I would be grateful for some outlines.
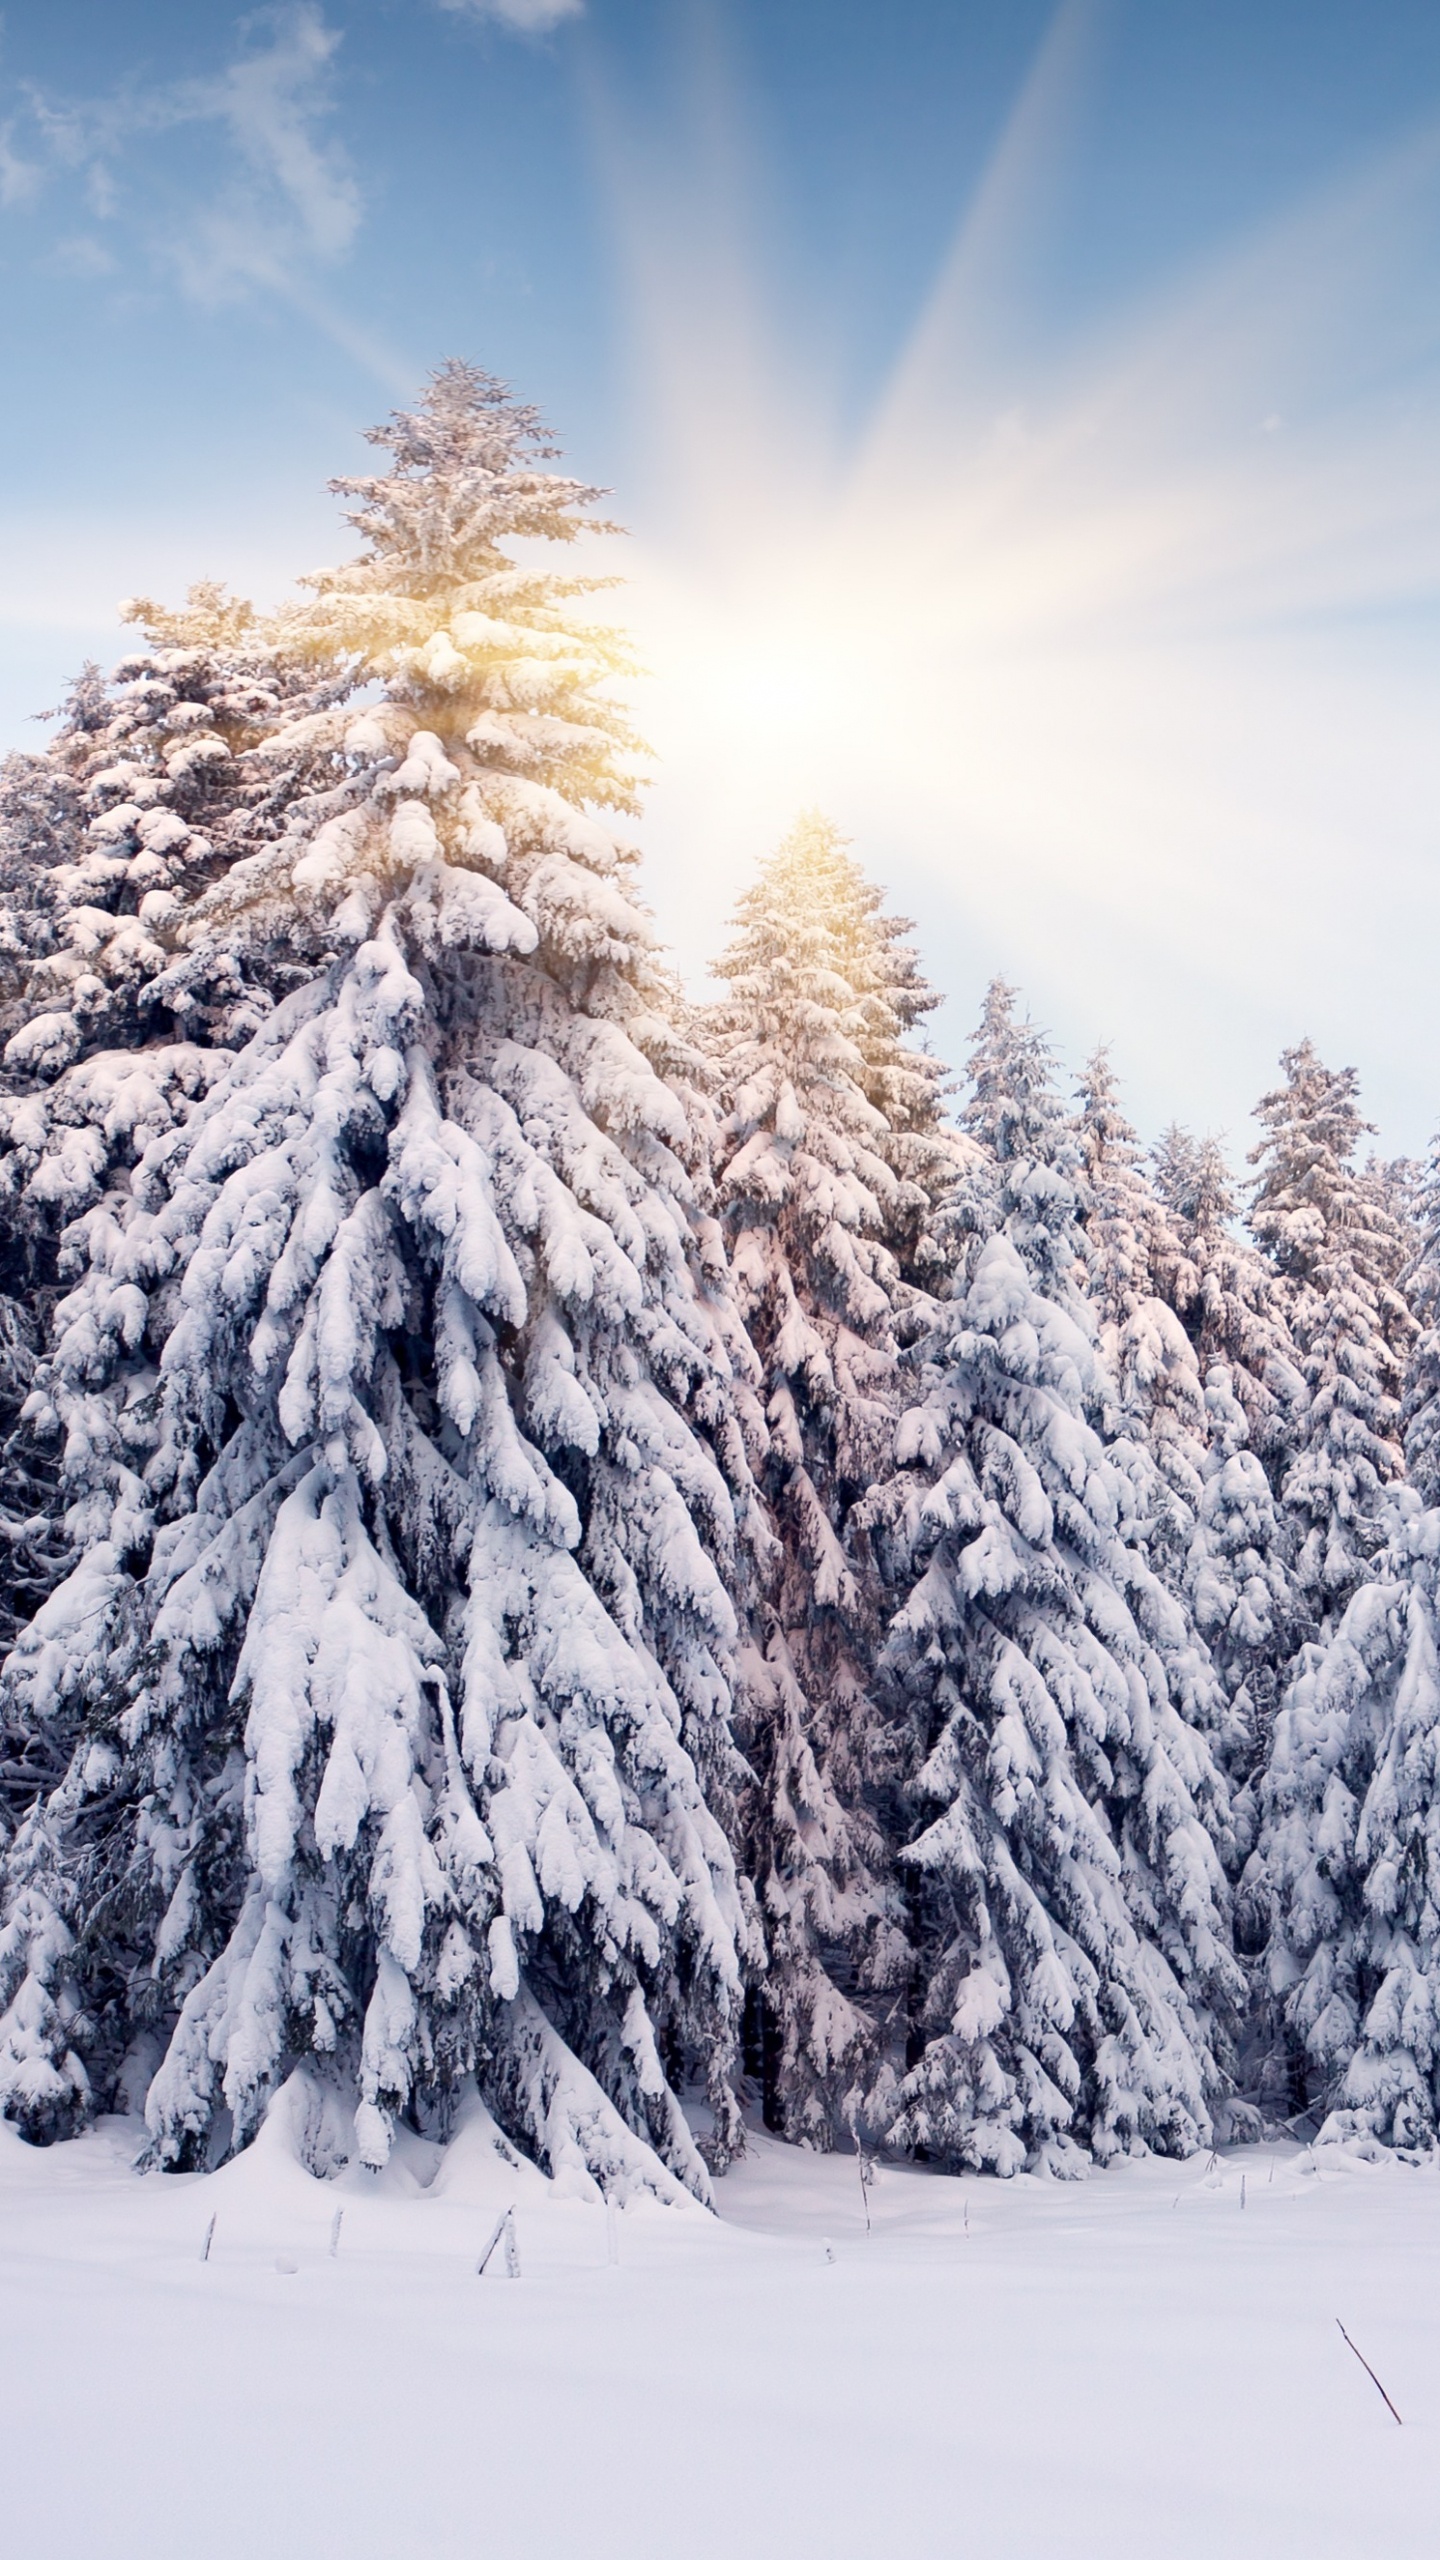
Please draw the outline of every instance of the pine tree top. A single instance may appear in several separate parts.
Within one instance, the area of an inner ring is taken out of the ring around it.
[[[297,792],[313,781],[326,756],[303,732],[325,722],[353,679],[332,660],[277,666],[251,604],[203,581],[174,609],[140,598],[121,610],[146,636],[107,676],[87,665],[62,708],[57,732],[38,754],[12,756],[0,770],[0,1029],[7,1073],[23,1086],[47,1086],[77,1060],[175,1038],[205,1043],[244,1034],[267,1008],[264,991],[241,984],[232,956],[217,955],[218,971],[190,968],[178,958],[194,903],[237,859],[269,840]],[[282,726],[296,743],[294,754],[260,755]]]
[[[1440,1132],[1436,1133],[1415,1175],[1411,1204],[1417,1245],[1405,1278],[1409,1298],[1420,1319],[1433,1325],[1440,1316]]]
[[[1106,1314],[1117,1317],[1133,1313],[1137,1301],[1156,1295],[1182,1250],[1170,1216],[1147,1172],[1138,1134],[1120,1106],[1118,1084],[1105,1043],[1099,1045],[1085,1066],[1076,1089],[1081,1108],[1073,1125],[1085,1181],[1085,1227],[1095,1259],[1091,1285]]]
[[[997,975],[988,988],[968,1062],[970,1093],[959,1117],[962,1131],[977,1151],[958,1188],[953,1213],[958,1228],[983,1242],[1003,1227],[1041,1288],[1080,1304],[1076,1279],[1086,1251],[1080,1224],[1083,1178],[1080,1146],[1056,1086],[1052,1043],[1034,1021],[1015,1017],[1017,990]]]
[[[834,1100],[876,1139],[934,1130],[939,1118],[945,1071],[935,1059],[908,1044],[910,1033],[940,1001],[920,974],[908,920],[884,912],[884,892],[867,878],[846,837],[818,811],[804,812],[736,904],[737,935],[712,967],[730,991],[721,1008],[722,1030],[761,1065],[768,1056],[798,1085],[818,1080],[832,1087]]]
[[[1213,1137],[1207,1135],[1197,1150],[1189,1215],[1197,1233],[1209,1236],[1231,1228],[1238,1214],[1238,1195],[1234,1178],[1223,1149]]]
[[[534,467],[560,453],[535,407],[516,400],[503,380],[459,359],[448,359],[436,369],[415,411],[395,411],[388,422],[366,431],[366,441],[391,453],[391,470],[380,476],[337,477],[327,484],[333,492],[359,501],[345,516],[368,545],[366,557],[344,570],[322,572],[307,582],[324,591],[341,584],[406,584],[414,594],[448,593],[469,580],[487,581],[512,567],[505,545],[518,538],[570,542],[583,532],[619,529],[587,515],[606,493],[579,480]]]
[[[1016,1019],[1017,990],[998,975],[989,985],[967,1063],[971,1094],[961,1113],[962,1127],[1002,1165],[1023,1161],[1074,1171],[1081,1159],[1056,1087],[1053,1045],[1046,1034],[1028,1017]]]
[[[1089,1263],[1087,1283],[1105,1354],[1120,1393],[1114,1417],[1157,1441],[1163,1425],[1174,1466],[1167,1470],[1193,1497],[1203,1419],[1200,1385],[1193,1352],[1173,1307],[1173,1280],[1184,1251],[1181,1238],[1148,1173],[1138,1135],[1119,1104],[1118,1083],[1103,1043],[1086,1064],[1077,1087],[1081,1107],[1073,1126],[1084,1177],[1082,1210]]]
[[[180,607],[168,607],[148,597],[134,597],[120,604],[120,620],[139,626],[153,650],[196,650],[209,654],[250,650],[257,658],[266,655],[256,608],[249,600],[232,595],[221,581],[203,580],[192,583]]]
[[[1296,1283],[1324,1290],[1334,1287],[1343,1266],[1355,1266],[1376,1282],[1393,1280],[1406,1256],[1392,1208],[1356,1168],[1353,1159],[1361,1136],[1374,1131],[1359,1107],[1357,1071],[1327,1069],[1309,1039],[1281,1053],[1286,1082],[1261,1098],[1254,1114],[1266,1131],[1248,1157],[1258,1169],[1250,1215],[1250,1228],[1282,1274]]]
[[[1412,1352],[1402,1405],[1402,1421],[1407,1472],[1410,1483],[1426,1505],[1440,1503],[1440,1136],[1437,1132],[1414,1179],[1410,1204],[1418,1243],[1404,1279],[1407,1297],[1421,1331]]]
[[[559,577],[516,559],[510,546],[523,542],[571,542],[620,529],[590,512],[604,492],[539,466],[557,451],[535,411],[482,369],[451,359],[437,368],[415,410],[398,412],[368,438],[393,456],[389,473],[334,479],[331,490],[358,502],[345,513],[365,544],[359,557],[303,579],[310,598],[285,607],[268,628],[281,658],[344,657],[363,680],[379,680],[398,712],[414,711],[428,732],[466,742],[482,763],[528,787],[559,791],[568,801],[632,811],[639,805],[632,759],[645,752],[626,715],[605,688],[637,672],[625,635],[576,613],[576,600],[615,583],[610,577]],[[373,730],[383,739],[387,722],[377,713]]]
[[[1077,1084],[1077,1097],[1081,1106],[1076,1125],[1083,1163],[1091,1176],[1103,1169],[1139,1167],[1144,1156],[1136,1131],[1119,1103],[1119,1082],[1111,1062],[1109,1044],[1099,1042],[1083,1068]]]

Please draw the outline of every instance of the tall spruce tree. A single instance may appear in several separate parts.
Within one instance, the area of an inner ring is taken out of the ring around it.
[[[0,776],[0,1036],[4,1039],[0,1174],[10,1230],[23,1240],[98,1199],[111,1164],[130,1160],[219,1070],[212,1053],[244,1042],[306,966],[303,956],[267,949],[264,972],[247,976],[242,957],[213,936],[186,936],[194,904],[237,860],[270,840],[301,793],[311,803],[331,763],[325,714],[355,682],[355,670],[332,661],[281,664],[249,605],[203,583],[173,612],[141,598],[122,609],[146,636],[108,680],[87,668],[43,753],[9,757]]]
[[[1322,1923],[1292,2021],[1306,2032],[1307,2059],[1321,2066],[1331,2107],[1320,2138],[1429,2151],[1440,2137],[1440,1430],[1437,1426],[1437,1382],[1440,1378],[1440,1149],[1433,1145],[1409,1199],[1421,1242],[1406,1276],[1408,1299],[1421,1329],[1411,1355],[1401,1406],[1408,1485],[1394,1500],[1394,1523],[1377,1582],[1358,1591],[1310,1687],[1334,1718],[1337,1768],[1364,1783],[1338,1907],[1321,1910]]]
[[[1197,1221],[1219,1215],[1225,1195],[1217,1183],[1216,1149],[1192,1150],[1176,1210],[1146,1176],[1137,1134],[1119,1108],[1107,1053],[1100,1050],[1081,1079],[1078,1130],[1084,1166],[1088,1293],[1098,1321],[1101,1354],[1119,1392],[1105,1432],[1133,1480],[1137,1535],[1152,1566],[1189,1615],[1223,1685],[1227,1711],[1201,1710],[1200,1719],[1217,1736],[1230,1775],[1248,1777],[1273,1707],[1277,1662],[1290,1646],[1291,1615],[1286,1531],[1263,1468],[1249,1445],[1249,1425],[1229,1368],[1213,1359],[1205,1370],[1176,1303],[1205,1308],[1206,1285],[1191,1258],[1192,1239],[1206,1256],[1206,1278],[1218,1281],[1225,1251]],[[1172,1130],[1161,1159],[1173,1179],[1184,1163],[1184,1140]],[[1213,1339],[1223,1313],[1223,1289],[1212,1287],[1207,1309]]]
[[[885,2060],[887,2014],[902,2005],[909,1960],[877,1802],[884,1797],[886,1745],[872,1694],[881,1597],[867,1542],[851,1529],[862,1496],[891,1472],[899,1399],[898,1345],[924,1302],[907,1272],[934,1276],[941,1249],[932,1241],[937,1197],[955,1171],[955,1151],[939,1124],[941,1070],[909,1037],[933,1002],[902,933],[834,826],[814,815],[802,819],[739,902],[735,937],[716,967],[728,990],[710,1025],[726,1110],[719,1157],[720,1195],[741,1310],[758,1360],[769,1437],[761,1477],[776,1530],[746,1747],[757,1774],[747,1845],[769,1947],[762,2065],[767,2122],[788,2135],[825,2146],[874,2089]]]
[[[952,1198],[949,1223],[956,1282],[968,1279],[984,1246],[1003,1227],[1041,1289],[1077,1305],[1083,1288],[1085,1248],[1080,1219],[1080,1147],[1056,1090],[1053,1054],[1045,1033],[1028,1018],[1016,1019],[1016,989],[997,976],[988,987],[967,1060],[968,1092],[959,1121],[975,1152]]]
[[[8,1295],[0,1295],[0,1660],[64,1570],[66,1550],[55,1462],[21,1423],[39,1365],[43,1329],[34,1307]],[[8,1716],[0,1704],[0,1841],[7,1837],[46,1780],[55,1782],[64,1760],[39,1732]]]
[[[1256,1112],[1265,1132],[1249,1159],[1259,1168],[1250,1213],[1251,1230],[1285,1286],[1290,1330],[1298,1349],[1307,1399],[1279,1489],[1298,1526],[1297,1585],[1322,1632],[1335,1623],[1386,1535],[1385,1492],[1400,1477],[1399,1393],[1414,1326],[1397,1282],[1409,1258],[1409,1240],[1386,1187],[1353,1162],[1358,1139],[1371,1126],[1360,1115],[1356,1072],[1328,1070],[1308,1041],[1281,1054],[1285,1083],[1262,1098]]]
[[[1413,2152],[1433,2149],[1440,2126],[1440,1574],[1440,1514],[1402,1487],[1392,1501],[1392,1533],[1371,1579],[1359,1586],[1326,1646],[1310,1648],[1278,1724],[1266,1792],[1265,1879],[1283,1909],[1268,1976],[1286,2037],[1286,2096],[1320,2116],[1320,2139],[1356,2145],[1372,2157],[1380,2145]]]
[[[1118,1087],[1105,1046],[1093,1053],[1079,1084],[1080,1109],[1075,1126],[1082,1172],[1087,1294],[1096,1320],[1100,1354],[1117,1392],[1106,1422],[1107,1437],[1135,1440],[1153,1465],[1156,1479],[1141,1483],[1148,1554],[1172,1588],[1182,1587],[1201,1496],[1208,1433],[1199,1365],[1192,1344],[1172,1305],[1160,1293],[1182,1250],[1163,1202],[1147,1178],[1139,1138],[1119,1105]]]
[[[1426,1507],[1440,1504],[1440,1136],[1435,1137],[1416,1176],[1411,1203],[1415,1248],[1403,1278],[1408,1302],[1418,1330],[1411,1351],[1403,1395],[1401,1420],[1407,1479]]]
[[[359,716],[308,713],[294,748],[343,756],[344,780],[293,800],[280,833],[204,888],[179,934],[192,963],[221,952],[259,981],[299,946],[318,956],[175,1130],[157,1137],[72,1230],[79,1264],[45,1378],[87,1551],[11,1654],[5,1689],[31,1724],[71,1720],[70,1768],[17,1835],[0,1961],[0,2081],[7,2109],[34,2135],[61,2132],[128,2073],[143,2080],[154,2158],[200,2164],[245,2141],[286,2075],[301,2071],[314,2155],[382,2162],[401,2117],[440,2129],[472,2072],[508,2129],[552,2168],[574,2161],[611,2189],[706,2190],[706,2168],[676,2091],[693,2080],[708,2092],[711,2160],[736,2147],[735,2046],[750,1928],[725,1828],[738,1766],[730,1732],[736,1612],[754,1498],[737,1424],[723,1255],[696,1209],[686,1116],[661,1074],[676,1045],[627,855],[592,811],[631,807],[630,732],[608,689],[626,652],[579,604],[589,585],[516,560],[515,543],[573,542],[598,494],[555,473],[538,419],[485,374],[446,364],[415,409],[374,432],[389,472],[339,483],[362,546],[269,636],[284,664],[347,668],[379,695]]]
[[[1204,1384],[1208,1439],[1196,1531],[1188,1562],[1189,1605],[1232,1700],[1231,1772],[1246,1782],[1236,1800],[1237,1844],[1252,1845],[1254,1805],[1248,1782],[1264,1762],[1278,1698],[1304,1624],[1294,1587],[1295,1523],[1278,1499],[1307,1397],[1279,1276],[1238,1228],[1238,1194],[1222,1149],[1211,1136],[1199,1141],[1173,1126],[1155,1151],[1155,1184],[1169,1214],[1168,1234],[1179,1248],[1160,1270],[1160,1289],[1187,1327]]]
[[[903,1860],[916,1882],[923,1991],[891,2139],[951,2164],[1011,2171],[1026,2164],[1066,2167],[1142,2145],[1183,2152],[1208,2139],[1227,2091],[1226,2052],[1239,1985],[1220,1853],[1228,1834],[1227,1788],[1194,1711],[1210,1712],[1217,1684],[1180,1610],[1135,1545],[1133,1477],[1105,1448],[1096,1426],[1118,1392],[1099,1355],[1085,1294],[1078,1144],[1058,1101],[1042,1035],[1015,1020],[1012,990],[992,987],[972,1055],[972,1093],[963,1120],[986,1156],[961,1198],[971,1275],[963,1294],[940,1311],[896,1449],[904,1471],[883,1502],[890,1568],[909,1585],[886,1646],[886,1676],[910,1711],[922,1760],[915,1790],[922,1823]]]
[[[1275,1488],[1282,1482],[1306,1396],[1297,1347],[1289,1329],[1287,1288],[1277,1271],[1240,1229],[1240,1197],[1222,1147],[1212,1136],[1197,1141],[1173,1125],[1154,1152],[1155,1183],[1181,1250],[1161,1273],[1161,1292],[1180,1316],[1193,1342],[1202,1376],[1221,1364],[1245,1416],[1249,1440]]]
[[[107,680],[90,667],[73,689],[56,734],[41,753],[10,756],[0,770],[0,1516],[10,1567],[0,1608],[0,1635],[6,1643],[54,1581],[67,1551],[53,1459],[21,1416],[59,1278],[64,1231],[160,1135],[174,1127],[303,967],[296,954],[270,953],[263,973],[247,972],[217,939],[186,948],[182,928],[198,896],[236,859],[267,841],[298,792],[316,788],[325,761],[300,716],[323,713],[353,680],[343,667],[279,667],[250,606],[202,583],[175,612],[141,599],[122,609],[146,637]],[[13,1810],[37,1761],[33,1736],[6,1790]],[[262,752],[283,723],[288,748],[270,762]]]
[[[1250,1442],[1250,1426],[1229,1369],[1216,1362],[1207,1373],[1204,1394],[1209,1441],[1202,1468],[1202,1486],[1186,1569],[1187,1604],[1232,1703],[1227,1725],[1227,1757],[1232,1777],[1247,1783],[1264,1760],[1278,1693],[1294,1648],[1296,1615],[1292,1565],[1294,1534]],[[1237,1840],[1248,1845],[1252,1801],[1243,1788],[1236,1804]]]
[[[1198,1142],[1173,1124],[1154,1152],[1154,1187],[1164,1222],[1152,1231],[1150,1267],[1157,1290],[1190,1338],[1201,1396],[1199,1483],[1183,1576],[1188,1606],[1230,1697],[1226,1752],[1232,1775],[1246,1781],[1264,1756],[1278,1689],[1295,1646],[1294,1535],[1261,1452],[1279,1478],[1289,1458],[1291,1429],[1306,1397],[1283,1310],[1281,1283],[1251,1243],[1237,1233],[1238,1200],[1223,1152],[1213,1137]],[[1246,1840],[1250,1799],[1242,1793],[1236,1804],[1237,1833]]]
[[[1355,2050],[1365,1998],[1362,1916],[1368,1855],[1359,1831],[1387,1712],[1372,1656],[1394,1651],[1393,1580],[1384,1552],[1395,1535],[1402,1368],[1416,1328],[1397,1284],[1407,1256],[1407,1236],[1388,1185],[1352,1161],[1363,1129],[1354,1071],[1328,1071],[1307,1041],[1281,1057],[1286,1080],[1257,1107],[1266,1134],[1251,1157],[1260,1167],[1250,1225],[1284,1284],[1307,1397],[1280,1489],[1299,1533],[1294,1587],[1316,1640],[1300,1648],[1256,1788],[1243,1890],[1250,1930],[1263,1944],[1265,1990],[1255,2034],[1269,2093],[1296,2114],[1330,2102]],[[1417,1584],[1406,1624],[1423,1614],[1423,1592]],[[1390,1610],[1390,1633],[1376,1636]]]

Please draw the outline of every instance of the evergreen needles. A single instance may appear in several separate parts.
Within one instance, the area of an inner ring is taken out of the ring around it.
[[[615,692],[631,661],[580,578],[541,565],[595,524],[597,493],[561,475],[539,420],[487,374],[452,363],[374,437],[389,467],[339,484],[360,549],[267,623],[215,587],[130,609],[143,641],[110,677],[85,671],[50,746],[0,776],[0,1530],[8,1563],[0,1686],[0,2104],[32,2140],[59,2139],[115,2103],[144,2107],[154,2165],[210,2167],[246,2143],[278,2097],[310,2166],[383,2165],[402,2123],[441,2139],[477,2092],[506,2138],[549,2170],[625,2195],[700,2196],[742,2145],[745,2094],[788,2139],[856,2145],[868,2226],[867,2141],[951,2167],[1072,2170],[1143,2148],[1185,2155],[1277,2115],[1368,2148],[1433,2146],[1440,2086],[1436,1173],[1363,1161],[1356,1080],[1299,1044],[1262,1103],[1247,1235],[1219,1148],[1172,1129],[1147,1162],[1102,1050],[1069,1104],[1046,1039],[1000,980],[987,993],[958,1114],[922,1032],[934,1004],[909,935],[833,825],[806,814],[741,897],[711,1003],[686,1001],[657,950],[623,832],[640,752]]]

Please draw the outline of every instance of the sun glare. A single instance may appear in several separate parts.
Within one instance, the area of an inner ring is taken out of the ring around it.
[[[827,701],[833,698],[835,669],[827,664],[829,653],[819,637],[798,627],[775,642],[747,647],[743,633],[721,634],[698,644],[689,680],[717,710],[727,730],[738,727],[767,762],[783,752],[783,742],[798,726],[808,734],[823,717]]]
[[[1053,93],[1023,104],[865,436],[847,447],[765,310],[732,207],[711,212],[720,283],[697,294],[695,220],[671,266],[654,245],[685,226],[652,203],[634,263],[638,407],[665,441],[666,527],[634,543],[628,607],[650,668],[641,717],[662,758],[648,834],[658,895],[695,972],[749,866],[805,804],[827,808],[943,948],[964,1004],[994,966],[1017,978],[1070,1045],[1127,1023],[1132,1077],[1151,1118],[1191,1106],[1197,1071],[1238,1121],[1280,1040],[1310,1028],[1343,1055],[1366,1052],[1368,1087],[1418,1144],[1423,1082],[1402,1025],[1424,1017],[1436,917],[1430,864],[1440,773],[1426,697],[1435,680],[1432,613],[1440,588],[1440,350],[1430,323],[1415,337],[1421,247],[1440,198],[1440,146],[1428,138],[1151,306],[1040,365],[1007,358],[991,323],[1056,109]],[[1278,1017],[1276,991],[1304,986],[1307,1022]],[[1385,919],[1355,888],[1386,864]]]

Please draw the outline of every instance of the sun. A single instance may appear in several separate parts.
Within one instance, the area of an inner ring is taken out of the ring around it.
[[[660,758],[646,842],[669,933],[694,963],[758,857],[806,806],[823,806],[861,846],[978,991],[992,969],[1019,980],[1062,1039],[1082,1052],[1125,1020],[1142,1111],[1157,1127],[1205,1088],[1214,1120],[1240,1122],[1279,1045],[1307,1026],[1339,1055],[1365,1051],[1367,1089],[1414,1112],[1417,1145],[1432,1108],[1428,1063],[1413,1051],[1434,935],[1431,841],[1440,767],[1418,611],[1440,604],[1440,363],[1417,366],[1397,278],[1421,274],[1440,189],[1440,145],[1404,152],[1147,306],[1020,365],[988,329],[1037,136],[1022,101],[999,183],[982,188],[935,293],[858,434],[833,419],[729,240],[723,290],[700,292],[691,255],[669,266],[654,244],[686,229],[669,201],[651,204],[631,282],[642,311],[632,397],[664,446],[664,513],[632,543],[626,611],[651,674],[636,711]],[[1354,878],[1384,862],[1385,894],[1355,904]],[[1284,990],[1304,988],[1305,1024],[1284,1014]]]

